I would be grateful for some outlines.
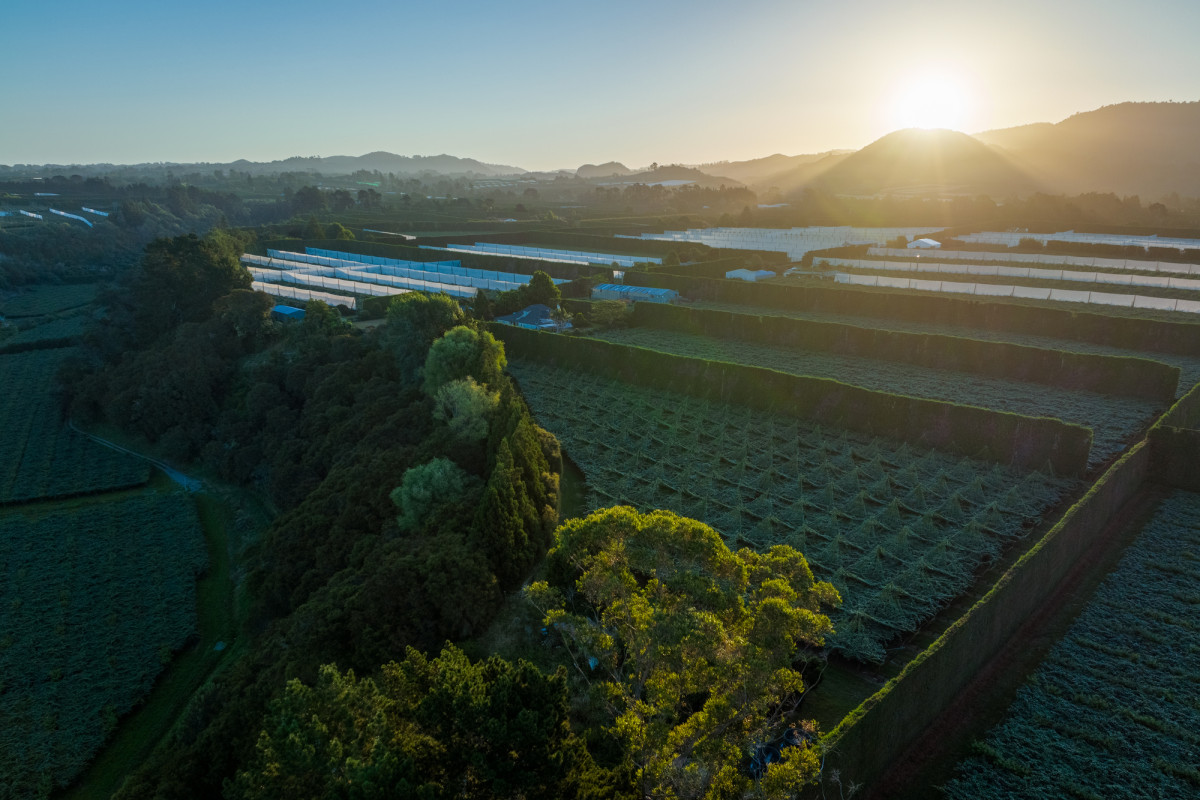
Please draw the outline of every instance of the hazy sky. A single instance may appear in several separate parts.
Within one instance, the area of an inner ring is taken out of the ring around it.
[[[206,0],[202,2],[10,2],[0,14],[0,163],[49,163],[270,160],[296,155],[333,155],[385,150],[408,155],[447,153],[533,169],[575,167],[584,162],[693,163],[860,147],[895,128],[922,123],[910,98],[942,85],[939,108],[967,132],[1060,118],[1124,100],[1200,100],[1200,0],[1010,0],[1006,2],[769,1],[509,2],[443,2]]]

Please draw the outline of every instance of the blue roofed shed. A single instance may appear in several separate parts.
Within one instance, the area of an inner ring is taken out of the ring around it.
[[[552,317],[553,311],[547,306],[543,304],[535,304],[513,314],[496,318],[496,322],[534,330],[547,330],[552,331],[570,329],[572,326],[570,322],[557,323]]]
[[[271,311],[271,317],[278,321],[303,320],[305,316],[305,310],[281,304],[273,307]]]

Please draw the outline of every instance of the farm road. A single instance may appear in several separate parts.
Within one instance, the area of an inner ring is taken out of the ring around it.
[[[201,480],[186,475],[161,461],[137,452],[95,435],[82,430],[75,425],[73,421],[68,421],[70,429],[88,438],[97,443],[126,454],[146,461],[161,470],[173,481],[183,487],[187,491],[192,493],[202,490],[204,485]]]

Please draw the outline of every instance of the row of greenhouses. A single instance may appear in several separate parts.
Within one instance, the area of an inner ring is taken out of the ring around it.
[[[814,265],[842,268],[994,277],[1149,287],[1187,291],[1200,291],[1200,280],[1173,276],[1144,275],[1128,273],[1124,274],[996,265],[992,264],[970,264],[946,262],[873,260],[820,257],[814,260]]]
[[[278,271],[283,275],[303,275],[336,278],[349,281],[396,286],[412,289],[445,293],[441,287],[454,287],[500,291],[514,290],[525,284],[479,277],[421,271],[397,267],[368,266],[351,262],[340,262],[348,266],[320,266],[277,258],[252,256],[242,259],[246,264]],[[465,296],[475,296],[473,291]]]
[[[357,308],[357,299],[352,296],[339,295],[293,286],[258,281],[254,281],[251,288],[255,291],[261,292],[273,297],[302,301],[319,300],[331,306],[344,306],[353,310]]]
[[[268,254],[277,253],[282,257],[313,264],[323,263],[313,259],[327,259],[351,265],[355,269],[369,271],[379,271],[375,268],[405,269],[437,274],[441,276],[453,275],[523,285],[531,280],[531,274],[497,271],[463,267],[460,261],[443,261],[427,262],[364,256],[359,254],[306,248],[305,254],[295,254],[284,251],[268,251]],[[553,283],[560,284],[567,282],[563,279],[553,279]],[[443,280],[440,278],[426,278],[430,280]]]
[[[711,247],[783,252],[792,260],[798,260],[811,251],[851,245],[879,244],[901,236],[912,238],[929,233],[928,228],[863,228],[848,226],[812,226],[784,229],[719,227],[681,231],[667,231],[658,234],[645,233],[633,238],[703,244]]]
[[[1200,301],[1103,292],[1076,291],[1041,287],[896,278],[887,276],[851,274],[838,272],[834,275],[836,282],[844,284],[993,297],[1009,297],[1027,299],[1102,305],[1190,313],[1200,313]]]
[[[648,263],[661,264],[661,259],[656,257],[623,255],[571,250],[476,242],[472,245],[453,243],[443,246],[421,245],[422,249],[427,249],[524,259],[530,259],[557,263],[609,265],[615,264],[624,267],[631,267],[639,263]]]
[[[1015,253],[990,251],[950,250],[923,251],[918,255],[908,249],[873,247],[866,252],[870,257],[897,258],[943,261],[988,261],[1081,267],[1110,270],[1170,273],[1180,275],[1200,275],[1200,264],[1185,264],[1173,262],[1063,255],[1050,253]]]
[[[956,236],[961,241],[975,244],[998,245],[1011,247],[1019,245],[1022,240],[1031,240],[1044,243],[1053,242],[1118,246],[1135,246],[1147,249],[1152,247],[1185,250],[1200,250],[1200,240],[1183,238],[1150,236],[1130,236],[1115,234],[1078,233],[1074,231],[1051,233],[1007,232],[997,232],[988,231],[972,234]]]

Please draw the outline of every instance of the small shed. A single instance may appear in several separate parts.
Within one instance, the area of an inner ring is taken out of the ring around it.
[[[298,321],[305,319],[305,310],[286,305],[280,304],[273,307],[271,311],[271,318],[277,321]]]
[[[592,300],[620,300],[628,302],[642,301],[647,302],[670,303],[678,298],[678,292],[668,289],[627,285],[623,284],[599,284],[592,289]]]
[[[935,240],[927,238],[918,238],[907,244],[907,249],[938,249],[941,247],[941,243]]]
[[[741,268],[729,271],[724,274],[727,279],[737,279],[752,282],[776,277],[777,273],[769,270],[753,270]]]
[[[573,325],[569,322],[564,321],[561,325],[552,318],[553,310],[543,304],[535,304],[512,314],[496,318],[496,322],[534,330],[541,330],[554,331],[570,329]]]

